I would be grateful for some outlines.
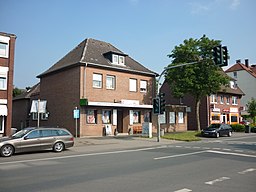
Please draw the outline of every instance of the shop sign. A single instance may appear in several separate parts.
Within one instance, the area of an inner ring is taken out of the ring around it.
[[[220,112],[220,108],[213,108],[213,110],[211,111],[216,112]]]
[[[228,109],[223,109],[223,112],[230,112],[230,110]]]
[[[238,108],[230,108],[230,112],[235,113],[239,112],[238,111]]]

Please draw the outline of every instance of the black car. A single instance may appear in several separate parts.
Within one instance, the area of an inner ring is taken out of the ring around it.
[[[217,138],[221,136],[226,136],[224,135],[231,137],[232,133],[232,129],[230,125],[226,124],[211,124],[210,126],[205,129],[204,128],[201,132],[202,136],[206,136],[215,137]]]

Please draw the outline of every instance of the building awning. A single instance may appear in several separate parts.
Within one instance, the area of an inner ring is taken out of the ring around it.
[[[7,114],[7,105],[0,105],[0,116],[7,116],[8,112]]]
[[[141,108],[152,109],[153,107],[153,105],[145,105],[133,104],[123,103],[119,103],[103,102],[88,102],[88,106],[96,106],[111,107],[118,107],[133,108]]]

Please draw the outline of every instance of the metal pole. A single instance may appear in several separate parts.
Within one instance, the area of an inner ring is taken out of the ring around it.
[[[77,139],[77,122],[78,118],[76,116],[75,121],[76,136],[75,136]],[[75,107],[75,111],[77,111],[77,107]]]
[[[157,97],[159,97],[160,87],[160,85],[159,87],[161,77],[165,74],[165,72],[169,69],[180,67],[193,64],[199,63],[201,61],[197,61],[195,62],[185,63],[177,65],[169,65],[169,66],[164,68],[164,69],[160,75],[157,82]],[[159,122],[160,118],[158,113],[158,120],[157,135],[157,142],[160,142],[160,120]]]
[[[39,113],[40,105],[40,99],[38,99],[38,103],[37,114],[37,125],[38,129],[39,127],[40,122],[39,124],[40,121],[40,111]]]

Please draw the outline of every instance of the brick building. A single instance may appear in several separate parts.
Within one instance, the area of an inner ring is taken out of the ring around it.
[[[11,135],[12,110],[12,101],[13,83],[14,61],[14,56],[15,46],[16,36],[13,34],[9,34],[1,32],[0,33],[0,136]]]
[[[42,121],[40,125],[46,125],[65,127],[69,129],[74,135],[77,132],[79,136],[102,135],[106,131],[112,135],[116,129],[120,133],[127,133],[130,128],[141,127],[143,122],[152,121],[152,99],[156,93],[154,89],[156,73],[148,69],[109,43],[88,38],[82,42],[54,65],[37,77],[40,78],[40,99],[47,101],[47,114],[49,114],[46,121]],[[79,110],[79,117],[76,121],[74,112],[75,108]]]
[[[202,98],[199,112],[200,116],[201,129],[206,127],[212,123],[221,123],[223,122],[229,124],[238,124],[241,119],[241,101],[240,103],[241,98],[244,94],[240,88],[236,86],[235,81],[231,80],[230,82],[230,86],[226,87],[223,86],[219,92],[210,96],[205,96],[207,97]],[[172,93],[166,80],[160,90],[161,92],[165,93],[165,99],[167,105],[174,105],[178,106],[183,107],[183,113],[186,114],[187,121],[187,130],[197,130],[196,111],[196,104],[195,100],[192,95],[187,95],[182,98],[175,98]],[[167,111],[175,113],[177,117],[177,111],[172,109]],[[166,119],[167,125],[170,120],[169,120],[168,115]]]

